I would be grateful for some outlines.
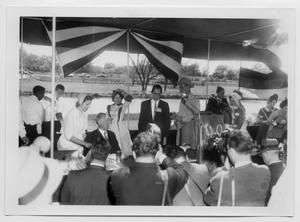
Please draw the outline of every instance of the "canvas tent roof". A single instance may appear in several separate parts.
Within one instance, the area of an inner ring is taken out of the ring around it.
[[[210,40],[210,60],[240,60],[257,61],[265,63],[273,72],[280,72],[281,63],[279,57],[272,52],[265,48],[271,43],[274,34],[279,24],[279,20],[265,19],[213,19],[191,18],[86,18],[74,17],[70,18],[64,17],[57,17],[57,26],[68,24],[68,27],[87,26],[99,26],[114,27],[134,31],[147,36],[162,39],[166,36],[174,36],[182,39],[183,47],[183,51],[182,56],[187,58],[208,59],[208,43]],[[26,43],[33,44],[52,45],[42,21],[50,23],[52,18],[44,18],[23,17],[23,36],[19,37]],[[127,43],[126,34],[108,46],[104,50],[110,50],[127,51]],[[131,35],[129,49],[131,53],[144,53]],[[255,44],[247,47],[243,46],[244,40],[254,40]]]

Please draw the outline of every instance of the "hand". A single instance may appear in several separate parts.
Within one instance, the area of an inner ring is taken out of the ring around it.
[[[91,148],[92,144],[87,142],[85,142],[84,146],[89,149]]]
[[[62,113],[58,112],[60,113],[56,113],[56,117],[58,121],[63,121],[63,118]]]
[[[22,140],[25,146],[27,146],[29,143],[29,139],[27,137],[23,137]]]

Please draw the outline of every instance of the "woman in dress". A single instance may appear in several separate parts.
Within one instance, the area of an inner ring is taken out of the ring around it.
[[[88,125],[88,116],[86,112],[90,107],[92,101],[92,97],[84,94],[80,94],[76,103],[75,107],[69,111],[66,115],[64,119],[63,132],[58,142],[58,150],[63,151],[70,151],[66,158],[77,158],[82,156],[83,147],[90,148],[91,144],[84,141],[85,136]]]
[[[243,105],[241,104],[242,94],[240,91],[234,90],[232,94],[229,97],[229,103],[232,111],[231,122],[232,123],[229,127],[233,129],[238,129],[245,130],[245,121],[246,111]]]
[[[127,111],[132,100],[132,96],[128,94],[123,90],[119,89],[115,90],[114,89],[112,96],[113,104],[107,106],[107,115],[108,117],[111,121],[110,127],[109,129],[114,132],[118,141],[120,148],[122,152],[122,156],[125,157],[133,154],[131,149],[132,143],[129,130],[128,127],[128,121],[126,117],[125,119],[125,114]],[[126,100],[123,104],[122,102],[123,98]]]

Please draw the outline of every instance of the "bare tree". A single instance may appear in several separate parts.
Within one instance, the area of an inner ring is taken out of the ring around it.
[[[158,76],[159,73],[155,68],[149,61],[146,57],[147,56],[140,56],[140,54],[137,55],[137,59],[136,63],[130,56],[130,58],[133,64],[135,72],[137,75],[140,81],[142,87],[142,91],[146,91],[147,89],[147,87],[150,81],[151,80]]]

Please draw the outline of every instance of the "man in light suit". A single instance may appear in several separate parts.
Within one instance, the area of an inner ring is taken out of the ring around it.
[[[169,131],[171,121],[170,116],[170,112],[168,103],[160,99],[162,91],[162,87],[159,85],[154,85],[152,89],[152,99],[147,100],[142,102],[140,112],[138,124],[138,128],[139,132],[143,132],[147,130],[147,125],[150,123],[155,123],[161,130],[161,140],[163,144],[166,144],[166,139],[165,139],[168,135],[168,129]]]

